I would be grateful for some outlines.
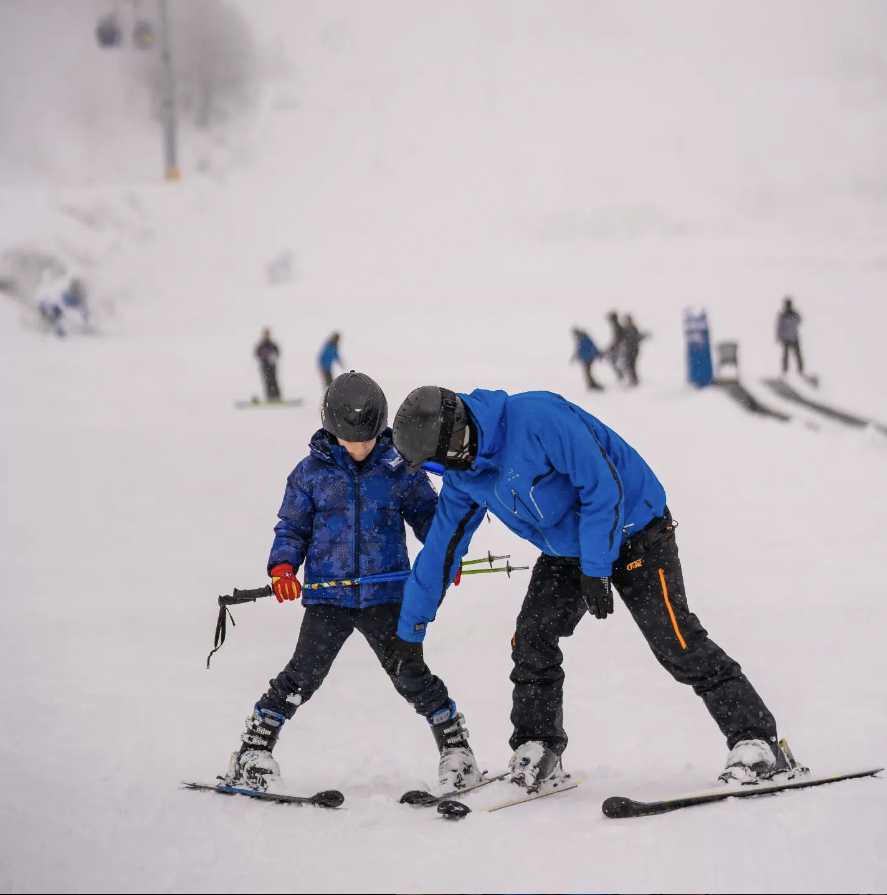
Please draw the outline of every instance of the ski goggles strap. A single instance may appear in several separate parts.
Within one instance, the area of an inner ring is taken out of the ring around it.
[[[436,451],[434,458],[441,462],[445,461],[448,453],[450,440],[452,436],[456,414],[458,398],[453,391],[440,387],[441,399],[441,423]]]

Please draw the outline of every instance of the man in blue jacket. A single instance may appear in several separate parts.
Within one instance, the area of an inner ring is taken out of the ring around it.
[[[600,420],[555,393],[533,392],[514,395],[481,389],[458,395],[445,388],[426,386],[413,390],[397,411],[393,429],[395,447],[414,466],[430,460],[444,466],[443,486],[433,522],[405,588],[396,638],[384,659],[390,668],[422,656],[422,642],[477,527],[488,511],[543,552],[535,565],[513,638],[513,693],[510,779],[534,791],[544,782],[556,783],[562,772],[560,757],[567,744],[562,715],[563,661],[558,640],[571,635],[586,611],[601,620],[613,612],[612,585],[616,588],[660,663],[680,682],[693,686],[723,733],[730,751],[722,780],[752,782],[784,767],[774,719],[736,662],[717,646],[688,607],[672,521],[663,487],[639,453]]]
[[[326,391],[322,411],[323,426],[311,439],[309,455],[298,464],[288,479],[268,563],[273,591],[279,602],[303,597],[305,609],[295,653],[248,716],[240,750],[232,754],[226,779],[228,783],[262,789],[277,787],[281,771],[272,754],[282,726],[320,687],[344,643],[356,628],[380,660],[395,634],[404,581],[311,588],[312,583],[352,579],[372,574],[410,570],[404,523],[409,524],[421,541],[426,537],[438,500],[425,472],[411,470],[394,449],[387,423],[387,402],[381,389],[369,376],[352,371],[339,376]],[[428,722],[439,751],[439,781],[444,790],[463,788],[481,779],[468,739],[468,731],[442,680],[421,660],[402,663],[390,677],[396,690]],[[304,590],[295,573],[304,564]]]

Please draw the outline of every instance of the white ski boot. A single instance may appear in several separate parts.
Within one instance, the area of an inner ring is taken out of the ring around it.
[[[440,753],[438,773],[439,784],[442,792],[449,792],[473,786],[482,781],[482,775],[468,740],[468,732],[463,715],[456,711],[455,704],[451,702],[447,707],[433,714],[429,719],[434,737]]]
[[[536,792],[544,785],[558,785],[564,778],[561,757],[541,741],[529,741],[519,746],[514,752],[509,763],[509,781],[523,787],[529,792]]]
[[[752,784],[770,779],[784,771],[790,771],[792,767],[779,745],[762,739],[739,740],[729,753],[724,771],[719,775],[718,781],[729,784]]]
[[[227,785],[246,787],[263,791],[280,789],[281,778],[279,765],[272,755],[282,724],[286,720],[284,716],[267,709],[260,709],[257,705],[252,715],[246,719],[246,728],[241,738],[243,744],[238,752],[232,753],[224,780]]]

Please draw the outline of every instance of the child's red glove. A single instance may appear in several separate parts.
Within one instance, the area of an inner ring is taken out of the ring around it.
[[[300,597],[302,588],[300,582],[295,576],[295,571],[290,563],[282,563],[273,567],[270,571],[272,590],[280,604],[285,600],[294,600]]]
[[[457,571],[453,581],[454,586],[458,586],[461,582],[462,574],[462,569],[461,564]]]

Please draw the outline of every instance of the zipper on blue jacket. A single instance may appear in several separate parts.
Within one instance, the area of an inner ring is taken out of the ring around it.
[[[558,556],[562,555],[558,551],[554,549],[541,526],[531,523],[525,523],[533,526],[539,533],[550,550],[552,555]],[[501,504],[507,508],[507,504],[502,499],[498,489],[498,483],[493,483],[494,493]],[[512,488],[513,505],[512,510],[513,515],[517,516],[516,504],[518,496],[516,490]],[[522,505],[526,507],[522,500]]]
[[[354,577],[360,577],[359,553],[360,533],[360,497],[359,470],[355,470],[354,477],[355,511],[354,569]],[[360,585],[354,585],[356,608],[360,608]]]

